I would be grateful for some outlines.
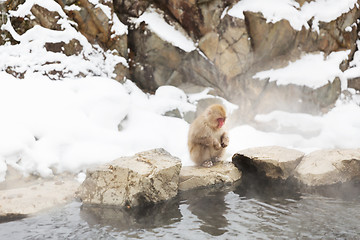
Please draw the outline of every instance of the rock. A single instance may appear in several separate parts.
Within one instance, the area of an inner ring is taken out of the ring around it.
[[[121,206],[130,206],[145,205],[151,203],[155,203],[172,198],[177,195],[180,169],[182,164],[179,159],[170,155],[169,153],[162,149],[157,149],[139,153],[131,157],[123,157],[104,165],[87,170],[87,177],[80,187],[79,192],[79,196],[82,200],[84,204],[110,205]]]
[[[349,79],[348,80],[348,87],[351,88],[356,89],[354,90],[360,91],[360,77],[355,78]]]
[[[217,53],[217,47],[219,43],[219,36],[217,33],[213,32],[209,32],[199,40],[199,49],[206,55],[209,60],[214,61]]]
[[[179,190],[183,191],[201,187],[204,187],[216,184],[226,184],[235,182],[241,178],[241,173],[232,163],[228,162],[219,162],[214,166],[210,168],[199,167],[195,166],[186,166],[182,167],[180,174]]]
[[[220,79],[218,77],[218,72],[214,65],[206,58],[197,51],[193,51],[185,55],[179,67],[178,71],[182,76],[184,82],[189,82],[196,85],[210,87],[217,90],[215,90],[218,96],[220,93],[222,88]]]
[[[240,151],[233,156],[232,161],[240,170],[244,172],[254,172],[258,174],[263,175],[270,178],[275,179],[287,180],[292,174],[294,170],[303,158],[304,154],[302,152],[295,150],[277,146],[270,146],[268,147],[263,147],[251,148]]]
[[[150,30],[145,23],[141,23],[138,28],[129,31],[128,37],[130,42],[130,47],[132,50],[130,60],[131,58],[130,66],[131,74],[131,78],[136,80],[137,84],[142,88],[147,90],[153,92],[160,86],[167,84],[167,80],[171,77],[173,73],[179,66],[185,54],[185,52],[169,43],[163,40]]]
[[[348,182],[352,180],[356,180],[360,179],[360,149],[333,149],[329,150],[321,150],[313,152],[305,156],[301,162],[295,170],[295,178],[305,185],[313,187],[317,186],[330,185]]]
[[[59,21],[60,17],[59,13],[55,12],[52,12],[36,4],[31,8],[32,15],[33,14],[36,18],[36,20],[39,24],[45,28],[46,28],[54,30],[61,30],[61,26],[62,25],[58,24],[58,19]]]
[[[156,0],[155,2],[159,3],[162,7],[168,9],[174,17],[187,31],[193,39],[198,39],[205,34],[210,31],[217,28],[220,21],[220,17],[222,13],[224,8],[232,2],[235,2],[232,0],[223,1],[219,0],[202,0],[198,1],[176,0]]]
[[[116,10],[118,14],[120,19],[124,22],[126,22],[128,17],[139,17],[146,9],[150,4],[150,1],[146,0],[140,0],[136,1],[130,0],[113,0],[114,7]]]
[[[127,54],[128,54],[127,38],[126,34],[118,35],[114,34],[113,26],[116,24],[117,20],[115,19],[116,15],[114,12],[115,7],[111,1],[98,1],[103,6],[94,5],[92,1],[84,0],[78,0],[76,4],[80,10],[71,9],[73,10],[67,10],[66,5],[69,4],[63,1],[65,0],[57,0],[67,14],[78,24],[78,28],[81,33],[86,36],[89,42],[94,43],[98,43],[107,50],[108,49],[112,50],[116,50],[119,55],[123,57],[128,58]]]
[[[200,37],[198,46],[201,51],[185,52],[160,38],[143,23],[129,33],[130,52],[131,58],[130,70],[131,78],[143,89],[150,92],[155,92],[158,87],[164,85],[180,86],[187,83],[207,87],[212,87],[217,95],[224,97],[239,106],[238,110],[233,114],[240,116],[238,124],[251,122],[256,115],[260,113],[264,114],[276,110],[316,114],[327,111],[339,97],[341,88],[339,78],[318,89],[297,85],[278,86],[275,82],[270,82],[266,80],[253,79],[254,74],[265,69],[285,67],[291,61],[297,60],[304,51],[316,51],[323,48],[319,47],[320,41],[316,32],[307,29],[305,34],[305,29],[299,32],[295,31],[285,19],[276,23],[267,23],[260,13],[245,12],[245,20],[226,15],[216,23],[216,27],[201,33],[197,30]],[[164,3],[168,8],[177,6],[175,18],[181,18],[183,13],[179,10],[183,3],[180,1],[173,5],[168,2]],[[312,48],[305,46],[309,40],[314,38]],[[193,18],[191,23],[195,24],[191,28],[195,27],[197,20]],[[172,19],[165,11],[165,19]],[[188,2],[186,4],[195,7],[195,3]],[[180,26],[189,31],[184,24]],[[321,25],[321,31],[325,31],[322,27],[327,25]],[[200,4],[203,8],[207,4]],[[170,20],[170,24],[175,24]]]
[[[45,61],[37,60],[32,71],[37,72],[41,72],[45,75],[49,76],[53,80],[71,76],[80,77],[90,75],[97,76],[106,71],[108,76],[120,81],[129,76],[127,60],[128,58],[127,31],[127,27],[120,22],[114,11],[114,7],[112,1],[103,0],[94,2],[95,1],[81,0],[77,1],[69,0],[60,0],[50,1],[46,4],[35,3],[31,3],[23,5],[25,1],[12,0],[8,0],[0,6],[6,6],[1,10],[0,26],[9,20],[12,26],[4,31],[0,31],[0,44],[2,45],[8,42],[14,45],[19,44],[24,44],[28,40],[21,37],[8,29],[14,29],[19,35],[24,36],[31,29],[37,27],[52,30],[53,34],[47,30],[49,36],[44,36],[45,42],[39,39],[35,38],[32,44],[32,49],[28,52],[33,53],[39,50],[43,55],[42,48],[50,52],[61,53],[69,57],[75,56],[79,59],[86,61],[95,61],[90,59],[98,54],[98,59],[103,61],[104,67],[99,64],[98,69],[94,69],[90,66],[77,69],[70,67],[62,67],[62,63],[72,64],[60,54],[50,54],[52,57]],[[17,67],[10,64],[4,67],[8,73],[21,78],[25,75],[26,71],[17,69]],[[109,67],[107,60],[112,62],[117,61],[117,66]],[[23,7],[19,13],[10,14],[10,12],[21,8]],[[46,65],[57,65],[48,67],[44,70],[39,68]],[[70,35],[61,33],[71,31]],[[74,34],[76,31],[80,34]],[[56,36],[51,37],[54,33]]]
[[[137,28],[130,30],[128,36],[130,44],[130,48],[132,49],[130,66],[131,76],[141,88],[154,93],[159,86],[168,85],[178,86],[183,83],[189,82],[196,85],[212,87],[219,90],[220,88],[217,77],[218,73],[214,65],[197,51],[187,52],[163,40],[155,33],[151,31],[145,23],[141,23]]]
[[[267,80],[261,80],[257,85],[255,79],[252,83],[256,102],[253,106],[255,105],[255,110],[254,114],[261,112],[264,113],[268,113],[274,110],[274,109],[291,112],[305,112],[313,114],[319,113],[322,109],[328,108],[334,104],[340,95],[341,91],[341,82],[339,78],[335,78],[334,81],[330,82],[323,86],[315,89],[305,86],[301,86],[292,84],[278,86],[276,81],[270,82]],[[253,110],[249,109],[249,113],[253,112]]]
[[[228,81],[234,78],[234,77],[247,71],[250,67],[253,62],[253,55],[252,51],[251,46],[250,36],[248,32],[244,21],[236,18],[233,18],[227,15],[222,20],[219,26],[218,35],[219,33],[219,42],[217,46],[212,46],[213,48],[217,47],[217,53],[215,58],[214,63],[225,78]],[[233,84],[230,81],[223,85]],[[230,91],[227,88],[226,91]]]
[[[19,218],[34,214],[54,207],[63,205],[74,200],[76,192],[80,184],[73,178],[63,177],[56,177],[51,180],[42,179],[29,182],[22,186],[17,183],[12,187],[0,190],[0,222],[2,219],[5,221],[15,218]]]
[[[47,51],[56,52],[60,52],[66,55],[67,56],[75,55],[79,55],[83,49],[83,48],[79,41],[75,39],[71,39],[67,44],[62,41],[60,42],[48,42],[44,44],[44,48],[45,47]]]
[[[249,34],[251,37],[251,42],[254,52],[256,56],[256,61],[259,62],[266,60],[266,61],[285,54],[289,52],[294,46],[296,34],[296,32],[291,26],[287,20],[282,20],[274,24],[272,23],[268,23],[261,13],[244,12],[245,19]]]

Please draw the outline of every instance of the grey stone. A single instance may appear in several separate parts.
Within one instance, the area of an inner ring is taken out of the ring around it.
[[[7,179],[2,185],[2,189],[0,191],[0,217],[4,219],[9,219],[23,217],[30,215],[33,215],[42,211],[48,210],[55,207],[61,206],[75,200],[76,192],[80,184],[73,176],[57,176],[52,179],[43,179],[29,178],[25,179],[16,175],[15,177]]]
[[[80,187],[80,191],[79,196],[85,204],[113,205],[118,206],[131,206],[144,205],[150,203],[155,203],[172,198],[177,195],[180,167],[181,169],[181,163],[179,159],[170,155],[169,153],[162,149],[157,149],[139,153],[131,157],[123,157],[101,166],[92,169],[88,169],[86,179]]]
[[[348,182],[352,180],[360,179],[360,149],[328,149],[326,150],[321,150],[313,152],[305,156],[301,162],[295,170],[295,178],[305,185],[314,187],[315,186],[334,185],[332,184],[343,183]]]
[[[213,166],[214,167],[207,168],[195,166],[186,166],[182,167],[180,174],[179,190],[183,191],[201,187],[205,187],[210,186],[216,184],[228,184],[233,183],[240,179],[241,179],[241,172],[230,162],[220,162]]]
[[[278,179],[287,180],[292,174],[294,170],[303,158],[304,153],[299,151],[282,147],[276,146],[269,146],[267,147],[263,147],[251,148],[240,151],[233,156],[233,160],[234,164],[238,167],[244,172],[250,169],[266,176],[273,179]]]

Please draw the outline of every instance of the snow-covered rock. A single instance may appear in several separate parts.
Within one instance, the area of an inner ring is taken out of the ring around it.
[[[207,187],[216,184],[229,184],[235,182],[241,178],[241,173],[232,163],[228,162],[219,162],[214,166],[210,168],[199,167],[195,166],[188,166],[182,167],[180,173],[179,190],[185,191],[188,190],[201,187]]]
[[[107,164],[92,168],[87,170],[87,177],[80,187],[79,196],[84,204],[110,205],[121,206],[132,206],[143,205],[149,203],[155,203],[172,198],[177,195],[178,189],[179,176],[181,165],[181,161],[177,158],[172,156],[163,149],[156,149],[139,153],[132,157],[123,157]]]
[[[305,156],[301,162],[295,170],[295,178],[299,180],[302,183],[308,186],[315,186],[332,185],[334,184],[348,182],[348,181],[360,179],[360,149],[328,149],[326,150],[321,150],[313,152]]]
[[[282,147],[274,146],[270,146],[268,147],[261,147],[245,149],[240,151],[233,156],[232,160],[235,165],[244,172],[252,171],[257,173],[268,177],[274,179],[279,179],[285,180],[289,178],[298,164],[303,159],[304,153],[299,151]]]

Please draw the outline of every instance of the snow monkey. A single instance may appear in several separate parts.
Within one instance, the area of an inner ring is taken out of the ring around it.
[[[223,126],[225,122],[226,118],[226,112],[223,106],[218,104],[210,105],[200,116],[198,116],[190,126],[188,136],[188,147],[190,152],[190,156],[192,160],[198,165],[206,167],[211,167],[216,162],[220,161],[225,152],[225,148],[229,145],[229,139],[227,134]]]

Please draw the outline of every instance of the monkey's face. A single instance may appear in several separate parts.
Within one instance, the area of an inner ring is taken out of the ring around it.
[[[225,117],[223,118],[217,118],[217,128],[219,128],[220,129],[225,123],[226,118]]]
[[[208,123],[214,130],[222,128],[225,123],[226,119],[226,114],[225,110],[222,106],[218,105],[211,105],[207,110],[207,121]]]

